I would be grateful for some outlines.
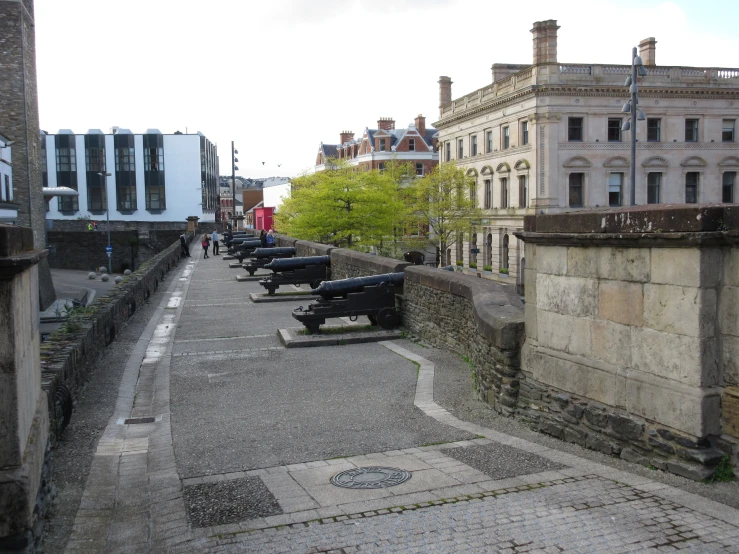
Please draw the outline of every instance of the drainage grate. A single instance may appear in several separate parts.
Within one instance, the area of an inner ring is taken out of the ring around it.
[[[331,479],[331,483],[339,487],[357,489],[374,489],[385,488],[401,484],[411,478],[411,473],[402,469],[383,467],[362,467],[345,471],[334,475]]]
[[[154,417],[143,417],[141,418],[130,418],[125,420],[123,424],[139,424],[152,423],[156,422]]]

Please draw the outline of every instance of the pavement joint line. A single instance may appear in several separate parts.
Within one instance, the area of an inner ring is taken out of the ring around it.
[[[215,351],[198,351],[178,353],[170,355],[175,358],[190,356],[208,356],[220,354],[233,354],[251,352],[273,351],[280,350],[285,350],[285,348],[280,346],[274,346],[272,347],[268,347],[244,349],[219,350]]]

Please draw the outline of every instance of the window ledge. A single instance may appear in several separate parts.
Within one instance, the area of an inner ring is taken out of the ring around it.
[[[166,209],[151,209],[147,208],[146,211],[152,214],[159,214],[163,213]]]
[[[120,209],[116,211],[122,215],[130,215],[134,214],[137,210],[120,210]]]
[[[74,215],[78,213],[80,211],[78,210],[59,210],[60,213],[64,215]]]
[[[88,210],[91,214],[96,215],[104,215],[106,212],[106,210]]]

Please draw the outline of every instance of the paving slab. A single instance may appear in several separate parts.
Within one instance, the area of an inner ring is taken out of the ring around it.
[[[252,302],[257,303],[288,302],[310,302],[318,299],[318,296],[313,295],[308,291],[301,292],[295,291],[286,292],[278,292],[273,295],[269,295],[267,292],[259,293],[250,293],[250,298]]]

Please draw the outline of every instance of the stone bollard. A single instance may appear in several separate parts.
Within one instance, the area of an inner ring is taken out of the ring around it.
[[[108,274],[104,274],[101,276],[101,280],[104,282],[108,282],[109,280],[109,276]]]
[[[123,278],[122,276],[117,276],[114,278],[114,282],[117,284],[118,284],[122,283],[124,279]]]
[[[96,272],[89,272],[88,275],[88,279],[92,280],[96,279],[97,275]]]
[[[129,276],[127,275],[131,275],[131,273],[132,273],[130,269],[126,269],[124,272],[124,275]]]

